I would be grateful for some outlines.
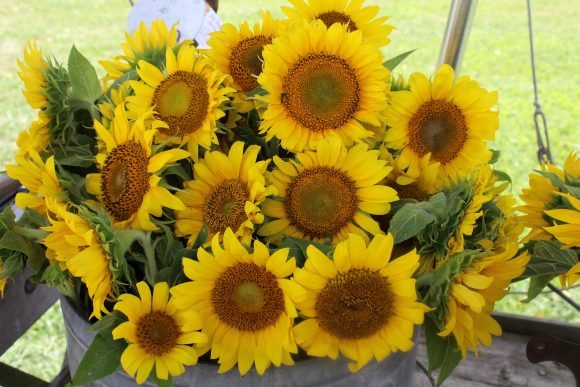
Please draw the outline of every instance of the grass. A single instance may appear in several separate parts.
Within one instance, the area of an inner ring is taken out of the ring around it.
[[[19,131],[26,128],[34,117],[20,92],[22,87],[17,75],[16,58],[20,58],[27,39],[37,39],[41,47],[64,63],[72,43],[97,66],[97,60],[118,54],[130,7],[127,1],[109,0],[78,1],[70,0],[0,2],[0,49],[0,154],[0,166],[11,159],[15,148],[14,142]],[[517,194],[526,185],[528,172],[537,166],[532,116],[533,112],[533,93],[530,68],[525,1],[488,0],[479,2],[461,71],[475,77],[485,88],[500,91],[501,129],[493,146],[502,152],[498,167],[510,173],[514,180],[513,193]],[[580,140],[575,135],[580,116],[577,105],[580,100],[580,74],[577,70],[580,59],[580,28],[576,21],[580,18],[580,3],[564,1],[536,0],[533,5],[540,99],[549,124],[554,158],[560,164],[572,148],[580,149]],[[391,22],[398,28],[392,35],[393,42],[384,50],[386,56],[391,57],[413,48],[418,49],[398,70],[408,77],[414,70],[433,74],[445,27],[449,3],[445,0],[408,0],[404,2],[381,2],[383,14],[392,15]],[[62,321],[58,309],[54,307],[0,360],[48,380],[60,370],[65,345]],[[497,309],[511,312],[580,323],[580,315],[553,294],[544,294],[529,305],[519,303],[524,296],[515,292],[500,303]],[[222,20],[236,23],[243,20],[257,21],[257,9],[266,2],[243,0],[220,0]],[[279,6],[287,2],[280,0],[270,0],[267,4],[274,14],[280,16]],[[580,301],[580,289],[574,289],[568,294]],[[515,284],[514,291],[523,291],[523,284]]]

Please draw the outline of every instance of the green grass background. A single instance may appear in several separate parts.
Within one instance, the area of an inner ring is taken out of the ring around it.
[[[75,1],[71,0],[1,0],[0,6],[0,166],[12,159],[15,149],[15,140],[19,131],[27,128],[35,113],[29,109],[21,92],[22,86],[17,75],[16,59],[21,58],[26,39],[36,39],[44,51],[52,54],[61,62],[65,62],[72,43],[96,66],[98,60],[118,54],[130,8],[128,1],[118,0]],[[535,158],[535,136],[532,123],[533,105],[525,0],[486,0],[479,2],[461,71],[480,81],[483,87],[500,92],[501,129],[493,146],[503,152],[498,166],[512,175],[514,181],[513,192],[517,194],[527,183],[527,173],[538,165]],[[548,120],[554,157],[561,164],[572,148],[580,149],[577,126],[580,121],[580,49],[580,2],[565,0],[535,0],[533,5],[540,99]],[[384,49],[385,56],[390,57],[413,48],[419,49],[397,70],[407,76],[416,71],[433,74],[447,19],[449,0],[407,0],[403,1],[367,1],[381,5],[381,13],[392,17],[391,22],[398,29],[391,35],[392,43]],[[65,349],[64,330],[59,310],[56,305],[10,350],[0,360],[45,379],[49,380],[59,371]],[[530,305],[519,303],[524,296],[514,292],[498,305],[499,310],[580,323],[580,315],[553,294],[542,295]],[[257,21],[259,7],[266,7],[280,17],[279,7],[286,1],[220,0],[220,15],[223,21],[236,23],[244,20]],[[567,293],[580,301],[580,288]],[[523,285],[515,285],[514,291],[523,291]]]

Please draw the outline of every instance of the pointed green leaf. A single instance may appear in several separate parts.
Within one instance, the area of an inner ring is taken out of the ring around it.
[[[196,238],[192,247],[192,249],[197,249],[201,247],[207,241],[209,234],[209,230],[208,226],[204,223]]]
[[[546,275],[541,275],[530,278],[529,286],[527,293],[527,298],[521,302],[527,303],[531,301],[539,295],[542,291],[550,282],[555,276],[551,274],[544,274]]]
[[[395,213],[390,223],[389,232],[393,234],[395,244],[400,243],[419,234],[426,226],[435,221],[435,216],[425,210],[425,203],[412,203],[406,205]]]
[[[121,356],[127,345],[124,340],[117,340],[107,339],[101,335],[96,335],[92,343],[83,357],[75,374],[72,380],[72,385],[78,386],[87,384],[105,377],[120,369],[120,362]]]
[[[73,45],[70,52],[68,62],[68,70],[72,93],[72,97],[77,100],[83,101],[92,104],[101,96],[101,88],[96,71],[87,59]]]
[[[415,51],[415,49],[403,53],[396,56],[384,62],[383,65],[392,71],[395,68],[404,60],[411,54]]]
[[[119,311],[114,311],[110,314],[105,316],[101,319],[89,326],[85,331],[89,333],[104,333],[110,335],[113,328],[119,325],[123,320],[123,319]]]

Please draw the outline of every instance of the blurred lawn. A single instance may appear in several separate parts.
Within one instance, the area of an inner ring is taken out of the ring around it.
[[[0,0],[0,91],[0,166],[11,159],[15,149],[14,142],[19,131],[26,128],[36,114],[28,108],[20,91],[22,87],[17,75],[16,59],[20,58],[27,39],[35,38],[44,51],[54,55],[61,62],[65,62],[72,43],[97,66],[97,60],[118,54],[130,7],[128,1],[110,0],[76,1],[72,0],[22,0],[15,2]],[[461,72],[470,74],[486,88],[500,91],[501,130],[493,147],[503,151],[498,168],[508,171],[514,179],[513,193],[517,193],[527,182],[528,171],[536,167],[535,150],[535,136],[532,125],[533,97],[530,68],[525,1],[488,0],[479,2]],[[580,2],[557,0],[537,0],[533,2],[538,76],[541,102],[548,121],[555,160],[561,163],[572,148],[580,149],[580,139],[572,137],[580,118],[580,109],[576,108],[580,100],[580,26],[576,23],[580,16]],[[449,2],[444,0],[408,0],[404,2],[373,1],[382,5],[382,14],[392,15],[391,22],[398,28],[391,36],[393,41],[385,50],[385,56],[390,57],[413,48],[419,49],[398,70],[408,77],[413,71],[433,73],[445,26]],[[61,314],[55,306],[0,360],[48,380],[60,369],[65,346]],[[552,294],[542,295],[529,306],[520,303],[523,294],[508,295],[498,306],[499,310],[580,323],[580,315]],[[282,15],[278,8],[287,1],[220,0],[220,14],[222,20],[236,23],[246,19],[257,21],[257,9],[267,5],[275,15]],[[568,293],[576,300],[580,300],[580,289],[574,289]],[[513,290],[522,291],[524,285],[516,285]]]

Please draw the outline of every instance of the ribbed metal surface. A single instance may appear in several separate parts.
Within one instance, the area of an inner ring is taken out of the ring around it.
[[[174,379],[174,386],[195,386],[212,387],[237,386],[258,387],[263,386],[274,387],[357,387],[361,386],[384,387],[409,387],[413,385],[413,377],[415,368],[416,346],[412,351],[405,353],[397,353],[380,363],[373,362],[357,373],[353,374],[349,372],[347,366],[348,362],[344,359],[333,361],[329,359],[311,359],[299,361],[292,367],[273,367],[267,370],[264,375],[260,376],[253,370],[241,377],[236,369],[222,375],[218,375],[215,363],[200,363],[196,366],[188,368],[185,374]],[[88,325],[75,311],[67,300],[62,297],[61,304],[66,327],[68,347],[67,354],[72,376],[76,370],[82,357],[89,346],[95,335],[84,332]],[[96,387],[124,387],[134,385],[134,381],[123,372],[119,372],[89,385]],[[156,386],[147,381],[143,386]]]

